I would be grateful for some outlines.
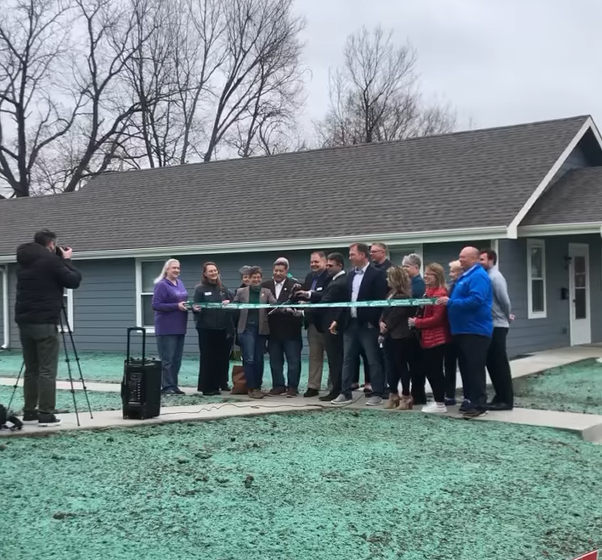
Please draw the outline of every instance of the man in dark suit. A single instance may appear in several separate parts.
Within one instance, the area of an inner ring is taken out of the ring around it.
[[[313,397],[318,396],[321,387],[324,361],[324,355],[325,349],[323,337],[316,327],[314,320],[314,316],[312,311],[305,311],[305,326],[307,329],[307,337],[309,349],[309,363],[308,386],[307,390],[304,394],[304,397]],[[327,262],[325,253],[320,251],[313,251],[310,257],[310,267],[311,271],[307,276],[303,285],[303,290],[319,293],[324,290],[330,279],[326,266]]]
[[[343,337],[340,333],[332,334],[329,329],[332,324],[337,323],[341,329],[343,325],[340,312],[345,308],[319,308],[312,310],[313,324],[322,338],[328,360],[330,376],[332,387],[328,394],[320,397],[320,401],[330,401],[336,398],[341,392],[342,373],[344,353]],[[297,292],[298,296],[313,303],[326,303],[347,302],[349,297],[347,277],[344,268],[344,256],[339,253],[332,253],[327,256],[327,269],[329,277],[329,281],[323,290]]]
[[[287,397],[297,397],[301,368],[301,361],[303,314],[300,310],[284,307],[269,311],[268,318],[270,333],[268,337],[268,347],[273,386],[268,395],[277,396],[286,393]],[[262,285],[271,290],[279,304],[289,301],[301,286],[288,276],[289,264],[285,258],[278,258],[273,265],[273,278]],[[284,373],[284,361],[286,357],[288,383],[285,382]]]
[[[369,362],[372,387],[372,396],[367,399],[367,406],[377,406],[383,403],[382,397],[384,390],[384,376],[380,351],[378,343],[379,329],[379,321],[382,308],[378,307],[350,307],[345,314],[346,319],[343,332],[344,340],[344,359],[341,394],[331,402],[337,405],[347,404],[352,401],[353,368],[362,348],[365,352]],[[381,300],[386,299],[388,290],[385,274],[370,263],[369,256],[369,247],[361,242],[350,246],[349,253],[349,258],[354,268],[348,276],[347,288],[348,302]],[[331,332],[338,332],[339,323],[337,320],[331,327]]]

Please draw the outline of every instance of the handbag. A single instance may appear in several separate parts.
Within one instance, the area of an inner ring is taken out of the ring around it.
[[[233,365],[232,370],[232,387],[231,394],[248,394],[248,388],[246,383],[246,379],[244,374],[244,370],[243,366]]]
[[[414,337],[419,341],[417,342],[422,343],[422,332],[421,330],[416,328],[417,327],[412,327],[411,330],[414,334]],[[418,307],[415,316],[416,319],[423,318],[424,316],[425,310],[425,306],[420,306],[422,307]]]

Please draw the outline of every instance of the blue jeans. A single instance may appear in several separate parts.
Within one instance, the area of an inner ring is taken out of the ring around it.
[[[159,357],[162,363],[162,391],[173,391],[178,389],[178,375],[181,367],[184,344],[185,339],[185,335],[157,335],[156,340]]]
[[[370,371],[370,379],[372,387],[372,394],[375,396],[382,396],[384,389],[384,379],[381,350],[378,344],[378,339],[379,333],[377,328],[359,323],[353,318],[344,332],[344,357],[342,385],[342,393],[350,399],[352,394],[352,386],[356,363],[358,362],[361,349],[363,349],[368,360]]]
[[[242,353],[243,365],[246,382],[249,390],[256,389],[261,389],[263,374],[264,361],[263,356],[265,345],[266,336],[258,334],[258,324],[247,324],[245,331],[239,334],[238,338]]]
[[[298,389],[301,370],[301,356],[302,344],[301,339],[284,341],[273,338],[269,338],[268,345],[273,388],[280,388],[285,387]],[[284,359],[286,355],[288,384],[285,383],[284,374]]]

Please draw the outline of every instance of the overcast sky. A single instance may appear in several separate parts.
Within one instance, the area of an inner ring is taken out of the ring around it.
[[[464,119],[472,117],[477,128],[589,114],[602,126],[602,0],[437,0],[296,0],[296,10],[307,18],[306,41],[306,62],[313,72],[308,84],[308,100],[305,122],[318,118],[324,113],[328,100],[328,70],[341,62],[341,54],[347,35],[362,26],[372,27],[380,23],[394,29],[396,38],[402,43],[408,38],[419,53],[418,65],[425,94],[450,101]]]

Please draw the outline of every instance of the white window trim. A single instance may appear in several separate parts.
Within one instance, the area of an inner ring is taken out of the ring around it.
[[[64,316],[62,310],[60,315],[63,328],[59,325],[59,332],[69,333],[69,327],[72,334],[74,331],[74,298],[72,289],[66,289],[64,292],[64,298],[66,295],[67,307],[67,317],[69,325],[68,326],[64,324]]]
[[[497,255],[497,265],[499,269],[500,262],[499,241],[498,239],[493,239],[490,241],[490,245],[491,249],[495,251]]]
[[[527,273],[528,313],[528,319],[538,319],[547,318],[547,278],[546,260],[545,241],[536,239],[527,239]],[[531,249],[538,248],[542,250],[543,300],[543,311],[532,311],[533,301],[531,267]]]
[[[142,295],[152,295],[148,292],[142,293],[142,262],[166,262],[156,258],[135,259],[135,279],[136,301],[136,324],[138,327],[142,327],[146,329],[147,334],[154,334],[155,330],[154,325],[147,326],[143,325],[143,318]]]

